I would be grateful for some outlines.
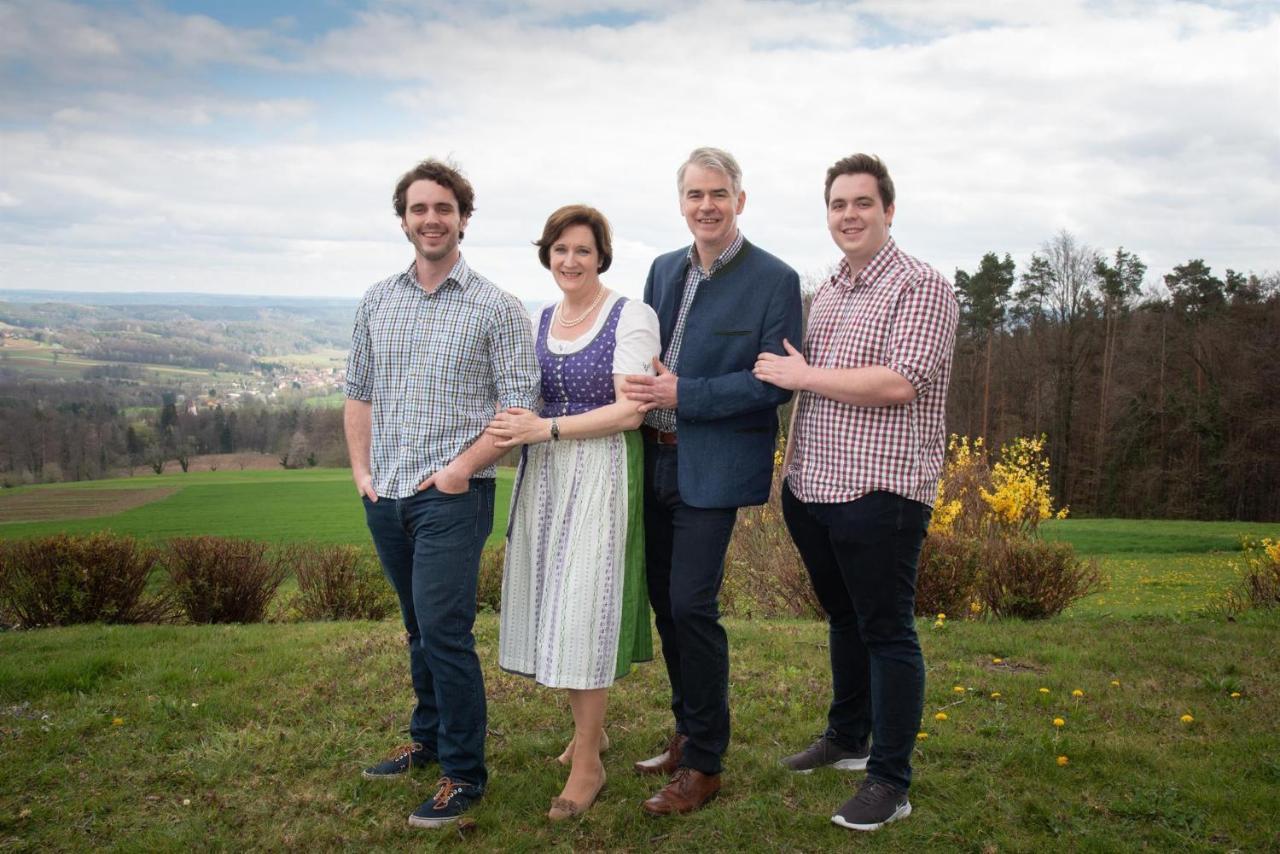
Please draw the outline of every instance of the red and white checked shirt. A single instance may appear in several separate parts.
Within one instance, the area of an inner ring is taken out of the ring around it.
[[[837,272],[816,291],[808,321],[803,354],[811,365],[824,368],[888,367],[909,380],[918,397],[904,405],[865,407],[838,402],[811,392],[799,393],[792,437],[793,451],[786,478],[794,495],[806,502],[835,503],[852,501],[872,491],[883,490],[932,506],[943,464],[945,445],[945,407],[959,307],[950,283],[933,268],[902,252],[891,238],[853,280],[847,260],[843,259]]]

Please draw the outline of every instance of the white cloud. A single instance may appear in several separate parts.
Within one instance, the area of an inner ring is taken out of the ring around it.
[[[1122,244],[1142,255],[1155,275],[1201,255],[1216,268],[1275,269],[1280,251],[1280,15],[1256,7],[1144,2],[1110,7],[1087,3],[715,2],[666,5],[537,1],[506,10],[495,3],[424,14],[417,3],[382,2],[306,46],[291,31],[246,31],[149,7],[122,13],[58,3],[13,5],[0,22],[0,55],[35,63],[36,47],[15,48],[13,31],[38,40],[72,19],[87,22],[56,37],[87,69],[70,85],[64,72],[40,71],[59,85],[52,99],[39,88],[0,100],[0,112],[27,117],[26,129],[4,131],[0,199],[23,199],[18,221],[0,227],[0,265],[8,287],[86,287],[85,269],[102,285],[351,295],[410,260],[390,211],[390,189],[399,173],[422,156],[456,154],[477,186],[479,208],[463,247],[475,267],[527,298],[551,297],[554,287],[529,246],[551,209],[574,200],[596,204],[612,218],[619,241],[610,284],[637,295],[651,257],[688,240],[675,200],[674,169],[694,145],[719,144],[736,153],[746,172],[745,234],[805,272],[824,269],[836,254],[824,229],[822,175],[832,160],[858,149],[879,152],[893,169],[900,200],[894,231],[903,247],[946,272],[974,266],[985,251],[1010,252],[1020,261],[1063,226],[1103,250]],[[228,64],[261,74],[262,91],[226,86],[212,69]],[[606,21],[615,12],[620,25],[565,28],[564,18]],[[335,101],[328,88],[335,79],[351,90]],[[171,77],[163,87],[145,81],[159,71]]]

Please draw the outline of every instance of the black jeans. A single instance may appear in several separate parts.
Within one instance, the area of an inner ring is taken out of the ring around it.
[[[876,491],[846,503],[805,503],[794,496],[784,482],[782,501],[784,519],[809,573],[816,594],[828,617],[833,696],[829,711],[827,735],[845,748],[854,749],[870,734],[872,738],[867,776],[908,789],[911,777],[910,761],[923,710],[925,667],[913,620],[918,557],[932,511],[926,505],[885,491]]]
[[[417,702],[410,721],[410,737],[439,758],[441,774],[483,788],[487,780],[484,750],[487,713],[482,673],[473,636],[481,548],[492,529],[495,483],[491,478],[472,478],[468,492],[453,496],[433,488],[401,499],[363,500],[369,529],[385,573],[397,595],[409,641],[410,672]]]
[[[644,495],[647,584],[672,691],[672,708],[678,732],[688,736],[681,764],[707,774],[718,774],[729,739],[728,678],[729,666],[727,636],[719,621],[718,596],[723,579],[724,560],[738,508],[699,508],[686,505],[680,497],[677,475],[677,446],[645,442],[645,490]]]

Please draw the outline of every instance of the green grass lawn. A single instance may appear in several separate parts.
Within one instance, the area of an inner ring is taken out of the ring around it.
[[[1146,555],[1163,554],[1185,554],[1215,552],[1239,552],[1241,536],[1280,538],[1280,523],[1215,522],[1168,520],[1090,519],[1067,519],[1045,523],[1041,529],[1046,538],[1070,542],[1080,555],[1105,556],[1133,553]]]
[[[819,622],[730,621],[734,731],[720,799],[700,813],[669,819],[648,819],[638,807],[656,784],[631,774],[630,763],[655,752],[670,723],[662,665],[644,664],[613,689],[608,728],[615,746],[605,756],[610,785],[584,820],[553,826],[542,817],[565,775],[551,760],[571,734],[565,696],[496,670],[496,617],[482,614],[476,631],[490,699],[490,789],[469,832],[410,830],[405,817],[432,791],[430,771],[406,781],[373,782],[360,779],[360,768],[403,739],[410,699],[401,636],[395,622],[191,627],[81,627],[0,634],[0,847],[21,850],[422,850],[824,851],[853,846],[869,851],[1268,850],[1280,845],[1280,731],[1272,720],[1280,683],[1274,657],[1280,614],[1254,612],[1235,622],[1061,618],[1043,623],[958,623],[922,631],[929,671],[923,739],[917,742],[911,818],[872,834],[854,836],[827,821],[861,776],[827,769],[804,777],[782,771],[775,761],[822,729],[828,686],[825,632]]]
[[[1236,583],[1242,536],[1280,538],[1280,523],[1211,522],[1168,520],[1070,519],[1047,523],[1042,527],[1046,538],[1070,542],[1080,556],[1099,560],[1107,588],[1076,603],[1066,612],[1072,616],[1190,615],[1203,608]]]

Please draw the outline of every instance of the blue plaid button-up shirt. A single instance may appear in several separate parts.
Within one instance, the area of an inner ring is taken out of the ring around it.
[[[402,498],[413,494],[420,482],[449,463],[478,438],[499,407],[534,408],[540,382],[529,316],[518,300],[478,274],[461,257],[444,282],[431,294],[418,284],[414,266],[369,288],[358,306],[347,367],[345,393],[348,398],[372,402],[371,470],[374,488],[381,497]],[[476,473],[476,477],[494,477],[493,466]]]

